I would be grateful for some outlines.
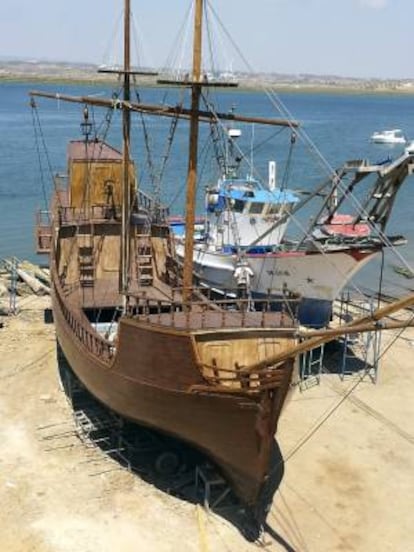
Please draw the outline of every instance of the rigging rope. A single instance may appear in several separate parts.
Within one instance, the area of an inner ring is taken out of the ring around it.
[[[161,200],[161,185],[164,175],[172,147],[179,119],[178,113],[172,119],[164,153],[163,153],[158,171],[156,170],[152,156],[152,150],[150,146],[150,134],[147,127],[144,114],[140,111],[140,118],[143,130],[145,146],[146,147],[147,161],[150,179],[154,192],[155,206],[156,210],[160,210]],[[135,90],[138,103],[141,101],[138,90]],[[182,107],[184,98],[182,96],[180,104],[177,104],[178,108]]]
[[[38,137],[40,136],[41,143],[43,147],[44,157],[45,155],[48,170],[53,183],[55,192],[57,197],[58,205],[60,201],[56,181],[53,170],[44,135],[41,124],[36,102],[32,97],[31,102],[32,112],[34,128],[36,141],[36,147],[40,154],[40,147],[38,144]]]
[[[42,186],[42,190],[43,200],[45,205],[45,209],[47,213],[47,217],[50,224],[51,221],[50,216],[49,205],[49,201],[47,195],[45,180],[45,176],[43,166],[42,159],[39,142],[38,129],[36,125],[36,121],[34,112],[35,108],[34,100],[32,99],[31,105],[33,109],[32,110],[32,121],[34,133],[36,151],[38,159],[41,182]]]
[[[308,147],[310,152],[315,155],[323,168],[328,171],[328,174],[334,174],[335,172],[333,168],[320,151],[315,144],[304,130],[300,128],[295,131],[300,135]],[[253,68],[249,63],[227,30],[209,1],[207,0],[209,6],[212,13],[217,20],[221,28],[233,46],[243,62],[250,71],[254,72]],[[260,85],[276,109],[281,113],[286,115],[288,119],[292,119],[292,115],[277,94],[273,91],[268,89],[265,85]],[[395,254],[407,269],[414,270],[390,241],[384,232],[372,225],[371,226],[377,231],[380,238]],[[349,198],[361,212],[361,214],[367,215],[361,204],[353,194]],[[338,187],[342,186],[341,180]],[[292,126],[292,132],[295,130]]]
[[[226,173],[226,164],[224,148],[219,146],[221,146],[223,142],[223,137],[218,131],[218,127],[215,121],[211,120],[209,123],[210,127],[210,133],[212,141],[215,156],[218,166],[221,171],[221,175]]]
[[[183,22],[179,28],[177,35],[173,42],[173,45],[167,58],[163,66],[162,72],[168,74],[168,69],[173,67],[179,57],[181,58],[177,65],[177,70],[180,71],[182,70],[183,61],[184,57],[185,47],[192,25],[191,19],[191,15],[193,7],[193,2],[190,0],[187,10],[185,13]],[[178,51],[180,43],[181,41],[183,45],[181,52]]]
[[[290,177],[291,169],[291,165],[294,145],[296,144],[296,133],[292,131],[291,137],[290,144],[287,161],[286,162],[286,166],[280,189],[282,191],[286,188]]]
[[[319,252],[327,258],[330,265],[340,276],[345,278],[348,280],[347,274],[342,270],[338,268],[334,262],[330,259],[328,254],[321,245],[316,240],[311,240]],[[213,105],[208,99],[203,96],[204,101],[214,116],[218,126],[225,130],[225,128],[221,120],[218,118]],[[291,214],[288,221],[292,220],[305,236],[307,235],[307,230],[295,215]],[[240,256],[240,237],[233,232],[233,238],[238,248],[239,254]],[[237,143],[235,143],[236,149],[240,152],[248,166],[251,168],[251,165],[249,161],[244,155]],[[273,274],[271,278],[272,284],[275,277],[275,269],[277,262],[277,258],[275,258],[273,264]],[[352,282],[351,285],[357,292],[363,295],[363,293],[359,288],[356,283]],[[229,208],[230,216],[233,216],[233,226],[235,214],[233,213],[231,208]],[[292,129],[292,137],[297,135],[295,129]],[[291,152],[296,139],[292,142],[291,138]],[[261,273],[262,275],[264,268],[264,263],[263,261]],[[281,213],[283,209],[283,204],[281,204]]]
[[[295,129],[291,127],[292,132],[297,132],[304,141],[312,155],[315,155],[322,168],[328,171],[328,174],[336,174],[332,167],[311,139],[303,129]],[[274,91],[267,89],[265,85],[262,85],[262,88],[275,108],[281,113],[286,115],[287,119],[293,119],[291,113],[283,103],[279,97]],[[406,268],[412,271],[412,268],[390,241],[385,233],[368,221],[376,232],[383,243],[396,255]],[[240,57],[251,72],[255,71],[250,65],[226,29],[209,1],[207,1],[213,14],[216,18],[223,31],[230,41]],[[361,213],[367,215],[365,210],[354,194],[349,194],[349,199],[359,211]],[[296,217],[291,216],[290,220],[294,221],[306,236],[306,230],[298,221]],[[342,179],[339,179],[338,189],[345,193],[346,189],[343,184]],[[321,248],[318,243],[312,240],[321,253],[326,254]],[[353,287],[362,293],[354,283],[352,283]]]
[[[148,168],[149,168],[149,174],[152,186],[155,187],[156,178],[154,165],[153,161],[150,141],[150,137],[143,112],[139,112],[139,116],[143,130],[145,147],[146,151]],[[135,93],[138,103],[141,103],[140,95],[137,89],[135,89]]]
[[[161,185],[167,165],[168,160],[170,155],[176,130],[178,125],[179,118],[177,114],[177,116],[172,118],[169,133],[167,140],[166,148],[162,157],[161,165],[159,171],[157,180],[158,188],[158,192],[156,196],[156,200],[160,205],[161,201]],[[183,104],[183,99],[179,105],[181,108]]]
[[[349,388],[343,395],[341,399],[337,403],[325,410],[325,412],[319,417],[317,422],[314,425],[291,449],[287,454],[284,460],[285,463],[291,459],[315,434],[349,397],[364,379],[365,374],[362,374]],[[414,314],[407,320],[406,326],[402,327],[393,337],[388,345],[382,351],[377,360],[380,361],[397,340],[414,320]],[[279,468],[281,462],[272,469],[272,473]],[[409,442],[414,445],[414,437],[409,437]]]
[[[113,26],[112,33],[110,37],[104,50],[103,58],[103,65],[111,66],[112,65],[116,66],[116,58],[122,57],[116,53],[113,56],[113,60],[111,60],[110,56],[113,49],[113,45],[122,42],[118,38],[120,31],[121,25],[121,21],[123,21],[123,16],[125,15],[121,11],[115,21],[115,25]],[[104,63],[106,59],[108,63]]]
[[[210,25],[209,16],[208,12],[207,5],[208,4],[204,3],[204,17],[207,34],[207,41],[209,52],[212,72],[214,76],[216,72],[214,54],[212,36]]]
[[[265,139],[263,140],[253,147],[253,151],[255,152],[260,150],[261,148],[272,140],[277,136],[283,132],[287,130],[287,128],[285,127],[280,127],[282,128],[278,129]]]

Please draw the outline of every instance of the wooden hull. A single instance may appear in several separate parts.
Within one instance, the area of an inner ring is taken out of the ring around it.
[[[119,414],[137,423],[149,426],[189,443],[208,455],[222,471],[241,501],[253,510],[258,520],[262,518],[273,492],[269,487],[272,479],[267,476],[275,466],[271,465],[277,421],[291,380],[292,362],[288,362],[283,366],[280,387],[252,396],[241,394],[218,394],[211,387],[211,392],[194,393],[188,390],[191,386],[204,383],[198,367],[193,338],[190,332],[150,328],[132,319],[121,319],[119,326],[119,340],[116,354],[110,363],[98,358],[87,347],[68,321],[68,312],[59,298],[59,285],[53,289],[53,307],[57,339],[72,369],[88,390],[101,402]]]
[[[194,289],[190,303],[184,303],[183,291],[174,287],[180,280],[167,224],[150,223],[146,210],[136,211],[130,221],[128,244],[129,251],[127,297],[121,297],[119,290],[121,235],[121,223],[118,217],[119,206],[86,205],[86,210],[73,202],[73,197],[82,197],[84,178],[90,164],[83,144],[76,143],[70,148],[69,162],[70,188],[52,202],[51,261],[52,303],[57,339],[71,368],[89,392],[105,405],[123,417],[182,440],[203,452],[219,467],[240,499],[261,519],[272,494],[270,471],[277,423],[290,383],[293,360],[248,374],[243,368],[263,360],[292,344],[295,330],[289,318],[268,309],[252,312],[242,298],[236,306],[209,302]],[[101,158],[91,162],[103,179],[118,172],[119,155],[110,148],[94,144],[94,149],[106,152],[104,167]],[[116,319],[115,341],[99,327],[103,311],[111,323]],[[119,308],[125,298],[126,311],[118,320]],[[97,194],[102,187],[91,175]]]

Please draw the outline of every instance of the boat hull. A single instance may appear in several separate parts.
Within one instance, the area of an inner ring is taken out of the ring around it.
[[[300,297],[298,316],[300,322],[309,326],[320,327],[326,325],[331,317],[333,302],[353,276],[367,264],[378,252],[378,247],[373,248],[332,250],[325,253],[315,252],[292,252],[261,255],[247,254],[244,257],[254,273],[251,282],[252,297],[258,299],[270,296],[282,298],[288,293]],[[202,284],[218,291],[224,290],[236,292],[237,287],[234,274],[237,264],[237,256],[200,248],[194,251],[194,269]],[[181,258],[184,250],[178,244],[177,253]]]
[[[274,452],[274,437],[280,412],[288,391],[294,362],[289,360],[283,368],[283,377],[277,390],[262,393],[258,396],[215,393],[213,387],[211,392],[194,393],[189,391],[190,386],[200,384],[204,382],[198,369],[194,351],[193,337],[189,333],[162,329],[157,331],[130,319],[121,319],[119,323],[119,339],[116,354],[110,362],[98,358],[88,350],[81,332],[75,331],[68,317],[80,317],[79,313],[67,311],[55,286],[52,297],[57,339],[70,367],[88,390],[101,402],[118,414],[134,422],[153,428],[184,441],[208,455],[229,481],[236,494],[253,513],[258,522],[263,522],[274,490],[275,479],[269,476],[275,466],[271,466],[271,459]],[[281,468],[276,466],[279,473]]]

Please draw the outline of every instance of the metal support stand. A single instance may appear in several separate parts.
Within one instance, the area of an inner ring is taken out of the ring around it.
[[[368,333],[363,336],[362,344],[362,348],[364,353],[364,357],[365,365],[364,374],[369,376],[373,383],[378,383],[378,377],[379,361],[380,357],[381,349],[382,331],[374,331]]]
[[[208,465],[201,466],[196,466],[195,475],[195,488],[197,496],[200,490],[203,490],[204,494],[203,502],[206,509],[216,508],[221,503],[222,503],[230,491],[230,488],[226,481],[213,469]],[[214,498],[211,496],[215,494]]]
[[[10,265],[10,284],[9,307],[9,314],[13,315],[17,314],[17,268],[18,262],[16,258],[12,258]]]
[[[381,342],[381,331],[374,331],[361,334],[344,336],[341,340],[343,345],[343,350],[340,375],[343,380],[345,376],[355,374],[355,370],[350,367],[350,362],[358,357],[364,364],[363,368],[358,370],[360,377],[362,371],[362,378],[368,375],[374,384],[378,382],[378,369],[380,356]],[[341,298],[341,312],[342,318],[346,323],[353,318],[349,311],[351,301],[348,293],[347,299]],[[360,314],[366,314],[374,311],[374,305],[372,300],[368,304],[358,305],[354,304],[361,311]]]
[[[322,344],[321,346],[311,350],[301,355],[299,361],[300,389],[302,391],[319,384],[323,365],[324,353],[324,345]]]

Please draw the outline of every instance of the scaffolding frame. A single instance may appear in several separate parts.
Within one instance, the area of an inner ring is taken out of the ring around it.
[[[324,344],[302,354],[299,359],[299,387],[301,391],[303,391],[312,387],[320,384],[321,374],[323,370],[324,352],[325,351]]]
[[[354,335],[348,334],[339,340],[342,346],[342,354],[340,374],[342,381],[348,376],[352,376],[357,372],[360,378],[364,379],[367,375],[375,385],[378,381],[379,363],[381,356],[381,350],[382,334],[379,329],[374,331]],[[351,322],[355,310],[360,314],[368,314],[374,312],[374,299],[372,298],[362,303],[352,300],[349,291],[342,295],[340,301],[340,311],[339,316],[340,322]],[[350,368],[350,363],[358,357],[363,363],[363,367],[357,371]]]

